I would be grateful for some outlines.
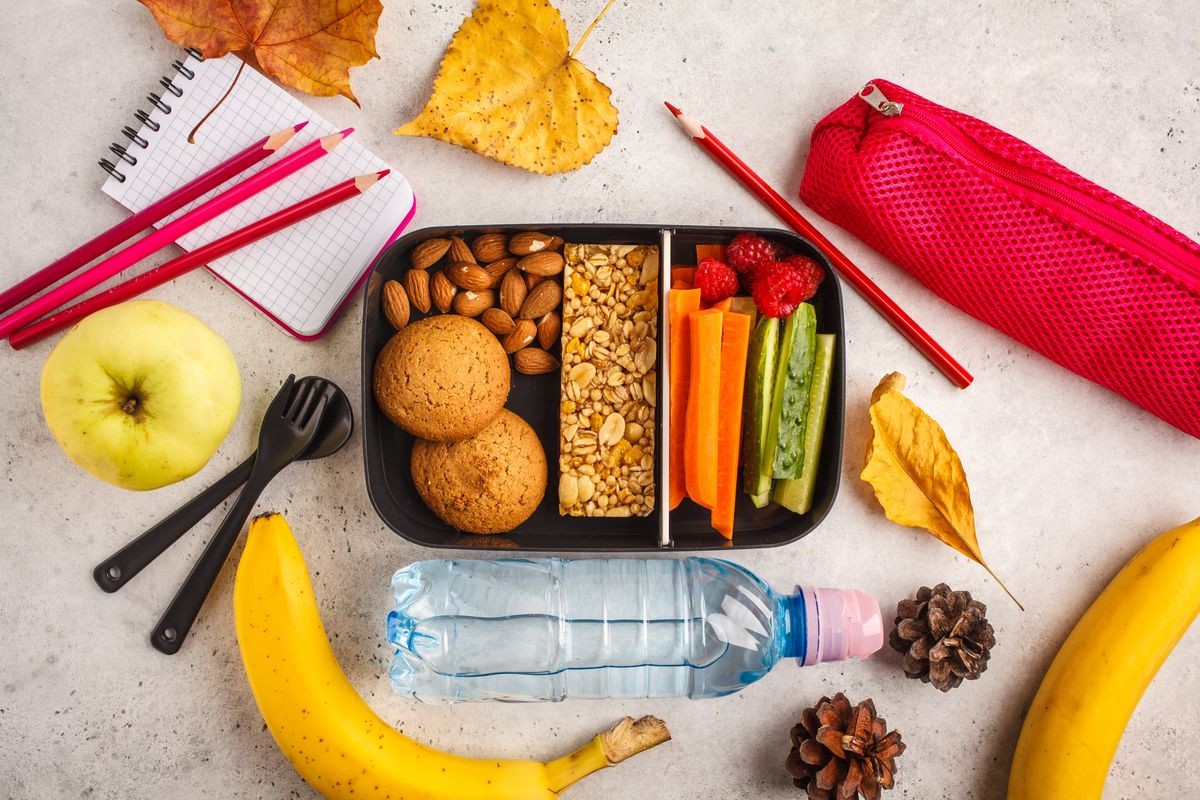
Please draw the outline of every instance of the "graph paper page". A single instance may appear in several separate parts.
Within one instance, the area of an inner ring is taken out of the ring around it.
[[[167,223],[310,141],[338,130],[251,67],[244,69],[231,94],[196,133],[196,144],[187,143],[187,135],[232,84],[241,62],[233,55],[204,62],[188,55],[182,66],[194,73],[192,79],[176,71],[172,82],[182,93],[181,98],[166,90],[161,101],[171,108],[170,113],[143,103],[158,131],[146,122],[139,133],[149,144],[145,150],[131,143],[129,151],[138,164],[117,163],[125,181],[110,176],[102,190],[135,213],[265,136],[308,119],[309,124],[279,152],[159,223]],[[412,211],[414,200],[409,182],[395,171],[363,194],[208,264],[214,273],[292,332],[307,337],[323,330],[381,249],[388,243]],[[356,175],[384,169],[388,166],[350,137],[326,156],[176,241],[182,249],[192,250]]]

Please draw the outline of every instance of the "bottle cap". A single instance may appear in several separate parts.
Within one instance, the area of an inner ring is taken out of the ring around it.
[[[800,664],[810,664],[870,656],[882,647],[884,640],[882,617],[878,603],[872,595],[856,590],[796,587],[804,597],[807,622],[807,646]]]

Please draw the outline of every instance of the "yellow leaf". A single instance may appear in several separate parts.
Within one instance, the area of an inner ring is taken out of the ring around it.
[[[466,18],[446,51],[429,100],[418,116],[395,131],[399,135],[427,136],[464,147],[501,162],[546,175],[577,169],[590,161],[609,143],[617,128],[617,110],[610,100],[611,90],[569,52],[568,32],[560,12],[546,0],[480,0],[471,17]]]
[[[959,458],[939,424],[900,392],[904,386],[904,376],[893,372],[883,379],[873,394],[870,415],[874,435],[867,452],[867,463],[860,477],[872,485],[876,496],[888,519],[905,526],[923,528],[957,551],[982,565],[1022,609],[1021,605],[984,561],[976,535],[974,514],[966,475]]]

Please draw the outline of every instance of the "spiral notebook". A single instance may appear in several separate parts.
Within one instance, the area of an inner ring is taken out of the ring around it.
[[[189,50],[185,59],[174,61],[174,75],[161,78],[162,94],[149,94],[147,110],[138,110],[139,131],[127,126],[122,132],[127,142],[110,148],[115,157],[100,164],[110,174],[102,190],[135,213],[268,134],[308,119],[309,124],[280,152],[284,154],[339,129],[252,68],[244,69],[229,95],[197,132],[194,145],[187,142],[188,134],[234,82],[241,61],[233,56],[206,60]],[[370,191],[208,264],[208,269],[290,334],[305,340],[316,339],[327,330],[369,271],[381,251],[397,237],[415,212],[415,200],[408,180],[394,171]],[[175,242],[185,250],[194,249],[353,176],[389,167],[351,137],[327,156]],[[204,201],[279,159],[275,155],[161,222],[168,223]]]

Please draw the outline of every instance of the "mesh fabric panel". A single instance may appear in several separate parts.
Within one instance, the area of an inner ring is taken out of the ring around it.
[[[947,301],[1077,373],[1116,392],[1191,435],[1200,437],[1200,296],[1161,268],[1114,244],[1102,226],[1072,223],[1030,193],[1003,181],[980,166],[926,142],[910,128],[867,124],[874,111],[853,97],[816,126],[799,196],[805,203],[891,259]],[[978,120],[938,106],[884,81],[875,81],[888,97],[938,114],[990,152],[1042,174],[1134,216],[1187,251],[1191,273],[1200,279],[1200,246],[1152,216],[1080,176],[1021,141]]]

